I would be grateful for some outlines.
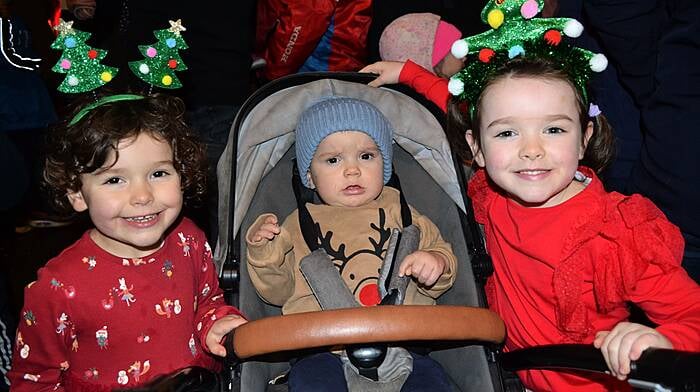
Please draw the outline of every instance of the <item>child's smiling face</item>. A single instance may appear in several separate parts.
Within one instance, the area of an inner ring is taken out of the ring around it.
[[[354,207],[361,206],[375,199],[381,193],[384,184],[383,169],[383,159],[380,151],[373,139],[363,132],[355,131],[344,131],[331,134],[322,140],[312,158],[308,180],[326,204],[335,206]]]
[[[155,138],[148,133],[141,133],[136,137],[120,141],[118,148],[119,157],[115,163],[116,154],[111,152],[104,167],[94,172],[81,175],[82,186],[80,191],[68,193],[69,200],[76,211],[87,210],[96,229],[91,232],[91,237],[101,248],[119,257],[132,258],[144,257],[160,247],[162,242],[164,233],[174,222],[180,214],[183,202],[180,177],[173,164],[173,152],[169,143]]]
[[[489,86],[482,95],[480,108],[479,141],[475,140],[471,131],[467,131],[467,140],[474,154],[474,158],[478,165],[484,167],[490,178],[520,204],[533,207],[548,207],[557,205],[567,200],[582,190],[584,185],[573,181],[579,162],[583,157],[585,146],[593,131],[593,126],[590,121],[583,138],[578,108],[573,88],[565,82],[560,80],[526,77],[504,77]]]

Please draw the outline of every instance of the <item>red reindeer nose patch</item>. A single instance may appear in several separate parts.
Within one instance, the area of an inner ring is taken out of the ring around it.
[[[373,306],[379,304],[381,300],[379,296],[378,286],[374,282],[366,285],[360,290],[359,297],[360,303],[364,306]]]

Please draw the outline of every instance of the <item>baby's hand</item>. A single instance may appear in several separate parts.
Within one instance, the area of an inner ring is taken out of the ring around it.
[[[225,357],[227,353],[225,348],[221,343],[222,340],[227,333],[248,321],[239,315],[227,315],[214,322],[207,335],[205,341],[207,347],[211,353],[218,356]]]
[[[260,226],[254,233],[250,239],[253,242],[260,242],[263,238],[269,240],[273,240],[281,231],[278,221],[276,216],[272,215],[265,218]]]
[[[432,286],[444,272],[446,267],[446,262],[443,256],[438,253],[423,251],[417,251],[405,257],[400,266],[399,272],[399,276],[413,276],[420,284],[427,286]]]
[[[399,76],[404,65],[404,62],[390,61],[380,61],[366,66],[358,72],[369,73],[374,73],[380,75],[368,84],[369,86],[376,87],[386,84],[395,84],[399,82]]]
[[[630,371],[630,362],[638,359],[644,350],[650,347],[665,348],[672,349],[673,345],[665,336],[654,329],[640,324],[627,322],[620,322],[610,331],[599,331],[596,335],[593,345],[601,350],[611,374],[621,380],[626,379]]]

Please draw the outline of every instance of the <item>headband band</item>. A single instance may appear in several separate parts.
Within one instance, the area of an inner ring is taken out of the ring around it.
[[[86,106],[77,113],[70,122],[67,126],[72,126],[79,122],[80,120],[92,110],[100,106],[113,102],[121,101],[140,100],[145,98],[144,96],[132,94],[120,94],[118,95],[106,96],[100,99],[93,103]]]

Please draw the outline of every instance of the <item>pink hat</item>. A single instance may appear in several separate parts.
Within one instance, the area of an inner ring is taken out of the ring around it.
[[[391,61],[403,61],[410,59],[417,64],[432,72],[434,66],[438,63],[449,53],[452,43],[462,36],[457,28],[450,24],[440,20],[440,16],[430,13],[412,13],[401,16],[390,23],[384,30],[379,41],[379,52],[382,60]]]
[[[449,53],[454,42],[461,38],[462,34],[461,31],[451,24],[441,20],[438,25],[435,35],[432,54],[432,64],[434,68],[448,53]]]

